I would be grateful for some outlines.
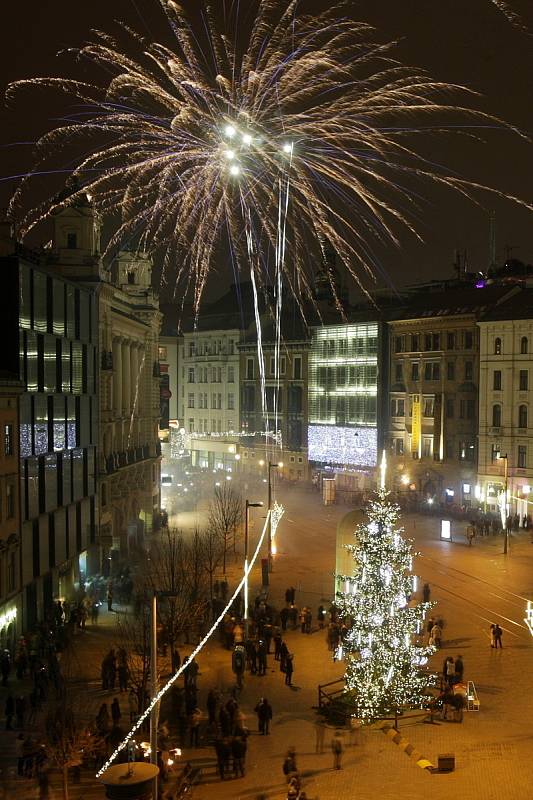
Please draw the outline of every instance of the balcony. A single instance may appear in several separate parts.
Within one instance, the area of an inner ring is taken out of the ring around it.
[[[126,451],[114,452],[104,459],[105,463],[105,472],[109,475],[114,473],[121,469],[154,457],[150,455],[150,445],[127,449]],[[160,446],[158,441],[159,449],[160,451]]]

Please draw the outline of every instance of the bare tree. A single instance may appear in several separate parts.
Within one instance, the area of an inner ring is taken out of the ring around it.
[[[93,716],[93,710],[80,692],[77,679],[81,673],[80,667],[72,643],[63,653],[61,664],[61,671],[56,692],[49,705],[44,721],[46,737],[46,753],[49,759],[61,772],[63,800],[69,800],[69,768],[81,766],[84,758],[91,755],[101,747],[102,739],[91,727],[89,723]]]
[[[199,531],[195,531],[191,538],[185,538],[180,530],[166,529],[158,538],[151,551],[148,575],[150,590],[162,593],[158,603],[158,620],[161,626],[165,642],[170,648],[171,658],[181,635],[202,621],[205,615],[206,591],[206,573]]]
[[[150,611],[147,592],[138,594],[138,614],[120,614],[118,621],[118,625],[120,645],[126,651],[129,684],[137,696],[139,715],[144,709],[145,698],[149,693],[151,661],[150,644]]]
[[[223,572],[226,573],[226,556],[230,539],[242,521],[244,514],[243,502],[240,494],[228,483],[225,483],[221,486],[215,488],[214,499],[209,506],[209,528],[219,536],[223,544]]]
[[[224,550],[221,538],[218,532],[210,527],[199,533],[200,546],[202,550],[204,567],[207,576],[209,588],[209,597],[212,605],[213,600],[213,591],[214,575],[222,560]]]

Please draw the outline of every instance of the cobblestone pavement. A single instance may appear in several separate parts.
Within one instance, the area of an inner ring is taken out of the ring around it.
[[[247,676],[240,700],[250,734],[245,779],[219,781],[215,773],[214,751],[210,745],[183,751],[183,756],[202,767],[202,783],[195,789],[194,800],[231,799],[254,800],[262,791],[271,800],[282,800],[286,795],[282,763],[287,746],[294,745],[308,798],[332,800],[345,796],[366,799],[379,794],[380,800],[423,800],[427,797],[444,800],[456,795],[463,800],[529,800],[533,783],[533,763],[530,757],[533,735],[530,730],[533,709],[532,640],[524,621],[526,600],[533,597],[533,545],[526,533],[513,536],[509,554],[503,557],[501,537],[478,538],[470,549],[466,543],[463,524],[454,525],[454,540],[449,543],[438,540],[439,519],[408,515],[402,522],[421,553],[416,562],[416,572],[432,586],[432,599],[438,601],[437,611],[445,620],[443,649],[433,658],[436,671],[447,655],[463,654],[466,678],[474,681],[481,700],[481,711],[467,713],[462,724],[444,721],[432,725],[405,718],[400,724],[402,734],[434,764],[439,754],[454,753],[457,769],[449,774],[431,774],[421,769],[376,728],[364,731],[358,744],[346,748],[341,771],[333,771],[328,732],[324,754],[316,754],[314,720],[318,685],[342,676],[342,664],[333,664],[323,633],[316,630],[310,635],[289,631],[286,640],[295,657],[294,687],[286,687],[273,659],[265,677]],[[286,586],[295,585],[297,605],[309,604],[315,611],[320,602],[331,598],[335,557],[335,526],[348,507],[322,508],[316,495],[290,488],[281,495],[287,511],[277,532],[278,552],[270,589],[271,603],[281,606]],[[88,691],[95,705],[113,696],[102,692],[96,680],[101,656],[110,647],[114,637],[114,616],[104,613],[98,626],[77,637],[79,662],[87,667]],[[211,685],[227,692],[233,684],[229,653],[213,638],[200,655],[200,704],[205,709],[205,696]],[[260,696],[267,696],[275,712],[270,736],[258,736],[253,708]],[[91,774],[83,774],[81,786],[72,788],[72,799],[103,797]],[[490,649],[489,625],[497,620],[504,630],[502,651]],[[6,734],[0,757],[6,760],[13,751],[15,734]],[[35,797],[18,784],[4,796]],[[261,519],[256,518],[251,532],[259,532]],[[251,584],[259,582],[259,569],[255,570]],[[51,797],[60,797],[56,783]]]

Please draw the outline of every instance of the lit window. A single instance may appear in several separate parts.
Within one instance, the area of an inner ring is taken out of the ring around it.
[[[501,338],[497,337],[494,341],[494,354],[499,356],[502,352],[502,342]]]
[[[528,338],[526,337],[522,337],[521,339],[521,343],[520,350],[521,354],[527,354],[528,352]]]

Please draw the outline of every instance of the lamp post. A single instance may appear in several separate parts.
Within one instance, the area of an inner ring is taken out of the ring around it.
[[[245,640],[248,639],[249,626],[248,617],[248,539],[249,517],[249,508],[258,507],[262,507],[264,502],[250,502],[246,498],[245,505],[245,531],[244,554],[244,568],[245,572],[244,595],[244,609],[245,631]]]
[[[503,524],[504,526],[504,548],[503,553],[508,554],[508,538],[509,540],[508,526],[508,454],[503,455],[499,454],[498,457],[499,460],[504,460],[504,516]]]

